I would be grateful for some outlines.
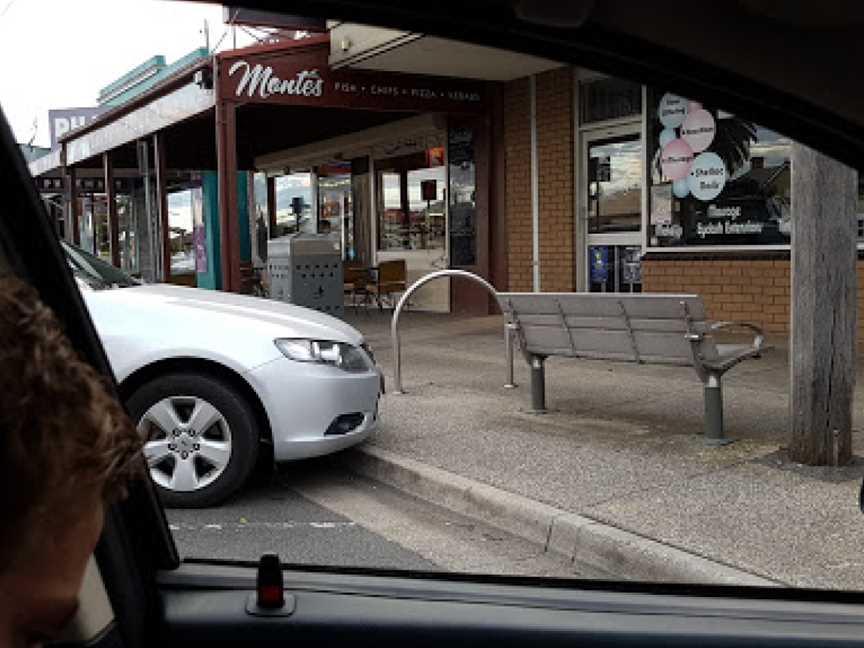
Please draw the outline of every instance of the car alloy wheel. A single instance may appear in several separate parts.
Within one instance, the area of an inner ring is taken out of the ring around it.
[[[197,396],[175,396],[162,399],[155,403],[144,413],[137,427],[146,440],[144,451],[152,478],[159,486],[174,491],[194,491],[205,487],[217,480],[229,464],[232,450],[231,430],[225,416],[209,402]]]

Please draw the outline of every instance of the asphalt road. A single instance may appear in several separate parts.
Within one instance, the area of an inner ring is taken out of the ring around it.
[[[352,475],[327,459],[287,465],[267,484],[248,487],[241,495],[219,507],[200,510],[168,510],[168,519],[182,557],[255,560],[264,552],[275,551],[285,563],[374,567],[393,569],[571,577],[589,575],[570,564],[544,553],[541,548],[498,530],[432,505],[383,485]]]

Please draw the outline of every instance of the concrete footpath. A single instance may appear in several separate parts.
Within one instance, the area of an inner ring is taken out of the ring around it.
[[[390,392],[381,400],[381,430],[366,444],[344,458],[354,470],[433,502],[500,527],[614,578],[864,589],[864,518],[857,505],[864,464],[858,457],[844,468],[813,468],[790,463],[783,454],[788,418],[788,366],[782,340],[760,360],[747,362],[728,373],[724,385],[727,434],[738,441],[722,448],[707,448],[702,441],[702,389],[693,369],[559,359],[548,361],[547,390],[551,413],[540,416],[529,413],[528,366],[516,355],[517,389],[503,390],[504,367],[501,317],[465,318],[407,312],[402,335],[404,396]],[[348,313],[349,321],[363,331],[393,386],[388,314]],[[858,454],[864,447],[864,388],[856,397],[854,447]]]

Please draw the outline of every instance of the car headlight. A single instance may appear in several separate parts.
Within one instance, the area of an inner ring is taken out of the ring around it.
[[[349,372],[365,372],[372,368],[371,361],[365,352],[359,348],[349,344],[331,341],[293,338],[281,338],[274,341],[277,348],[288,358],[295,361],[330,365]]]

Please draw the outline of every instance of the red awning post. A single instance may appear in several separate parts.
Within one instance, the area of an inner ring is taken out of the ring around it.
[[[237,192],[236,112],[236,105],[231,102],[220,100],[216,104],[216,129],[220,235],[220,242],[222,273],[222,289],[231,292],[241,292],[239,214]]]

